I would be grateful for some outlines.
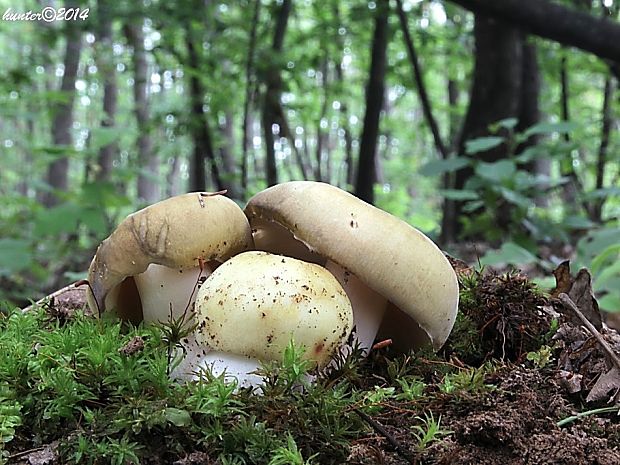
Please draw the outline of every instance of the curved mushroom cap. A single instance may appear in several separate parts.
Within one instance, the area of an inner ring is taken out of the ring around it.
[[[88,294],[89,305],[95,314],[106,309],[115,308],[118,302],[120,308],[116,309],[120,316],[135,320],[136,311],[141,314],[140,303],[133,280],[125,279],[144,272],[150,264],[157,264],[180,270],[197,267],[200,260],[207,262],[213,260],[222,261],[254,246],[247,218],[235,202],[219,194],[198,192],[179,195],[154,204],[128,216],[107,239],[100,244],[89,268],[88,278],[92,291]]]
[[[315,361],[319,366],[324,366],[348,337],[352,328],[353,318],[351,305],[346,294],[334,276],[321,266],[284,256],[252,251],[237,255],[216,269],[200,288],[196,301],[197,341],[217,351],[254,358],[265,361],[280,359],[291,338],[297,343],[306,347],[304,358]]]
[[[396,348],[406,350],[430,343],[436,349],[442,346],[451,331],[456,317],[459,295],[456,274],[440,249],[422,233],[403,221],[371,205],[336,187],[323,183],[308,181],[293,181],[270,187],[251,198],[245,209],[253,231],[256,249],[276,253],[281,253],[322,264],[330,259],[358,277],[363,283],[389,300],[391,304],[379,332],[381,336],[392,338]]]

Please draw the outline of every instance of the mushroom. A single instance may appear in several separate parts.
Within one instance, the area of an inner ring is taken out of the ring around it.
[[[291,340],[306,348],[304,358],[315,363],[318,368],[326,366],[336,352],[346,341],[352,329],[353,317],[351,305],[346,294],[336,279],[321,266],[292,258],[263,252],[249,251],[235,256],[217,268],[201,287],[196,300],[196,316],[198,323],[195,337],[200,346],[209,348],[201,363],[202,367],[209,368],[216,376],[225,371],[225,376],[236,378],[240,387],[255,386],[262,382],[261,377],[253,373],[260,365],[261,361],[281,360],[284,350]]]
[[[136,322],[168,321],[170,317],[177,319],[191,309],[198,283],[208,275],[217,264],[238,253],[252,248],[253,243],[247,219],[235,202],[219,194],[196,192],[173,197],[147,207],[128,216],[98,248],[89,268],[88,279],[91,290],[88,294],[88,302],[93,313],[98,314],[105,310],[114,310],[121,318]]]
[[[443,253],[429,238],[405,222],[331,185],[309,181],[294,181],[273,186],[257,194],[249,200],[245,210],[252,228],[256,249],[290,256],[322,265],[332,272],[346,291],[353,306],[355,330],[360,346],[368,352],[378,332],[381,337],[392,339],[394,348],[405,351],[430,344],[436,349],[442,346],[452,329],[456,316],[459,295],[456,275]]]

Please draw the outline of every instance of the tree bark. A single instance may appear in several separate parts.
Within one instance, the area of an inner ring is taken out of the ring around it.
[[[55,104],[53,108],[52,133],[52,138],[54,145],[70,147],[72,143],[71,130],[73,119],[73,109],[75,97],[75,86],[82,45],[81,32],[76,21],[67,21],[66,26],[66,43],[64,63],[64,71],[61,83],[60,90],[66,97],[63,101]],[[69,157],[64,156],[53,161],[48,168],[47,175],[47,181],[52,191],[45,195],[43,202],[46,207],[51,207],[59,203],[59,199],[54,191],[67,191],[68,187]],[[69,1],[67,7],[74,6]]]
[[[613,122],[612,111],[612,106],[614,90],[614,84],[612,79],[609,75],[605,80],[604,95],[602,114],[601,139],[596,164],[596,181],[595,188],[598,190],[603,188],[609,150],[609,145],[611,134],[611,130]],[[600,223],[602,220],[602,210],[605,198],[597,198],[592,201],[589,211],[591,220]]]
[[[254,80],[254,64],[256,44],[257,29],[260,16],[261,0],[255,0],[252,24],[248,40],[248,51],[246,65],[246,86],[244,103],[243,118],[242,149],[241,172],[241,193],[245,198],[248,185],[248,155],[250,120],[250,107],[253,101],[255,85]]]
[[[206,162],[208,161],[211,172],[211,177],[218,191],[227,189],[221,177],[214,150],[207,116],[204,111],[204,87],[201,81],[200,64],[200,59],[190,25],[187,31],[186,44],[188,53],[189,77],[189,90],[191,105],[190,131],[194,144],[194,149],[192,157],[190,175],[190,191],[206,191]]]
[[[578,11],[547,0],[451,0],[452,2],[462,6],[478,15],[483,15],[496,18],[530,33],[590,52],[600,57],[620,63],[620,24],[603,17],[595,17],[587,13]]]
[[[265,93],[263,105],[262,120],[266,149],[266,178],[268,187],[278,183],[278,177],[274,144],[273,126],[278,123],[278,111],[282,84],[280,70],[273,67],[267,71],[266,81],[267,87]],[[282,52],[283,44],[289,16],[292,8],[292,0],[283,0],[277,15],[272,47],[272,54],[277,55]],[[282,125],[278,124],[282,133]]]
[[[380,116],[384,100],[385,77],[386,69],[386,57],[389,27],[388,22],[388,15],[389,5],[388,0],[380,0],[376,3],[375,24],[373,38],[369,76],[366,91],[366,108],[360,146],[355,192],[356,196],[365,201],[372,204],[374,200],[374,184],[376,179],[375,162]]]
[[[237,187],[236,180],[237,177],[234,153],[235,140],[233,126],[233,114],[231,110],[226,110],[223,124],[219,127],[223,141],[219,148],[219,152],[223,170],[223,178],[222,182],[230,198],[242,200],[241,195]]]
[[[156,180],[159,174],[159,160],[152,147],[148,84],[149,80],[147,54],[144,43],[143,20],[140,16],[135,22],[125,26],[125,34],[133,50],[132,61],[134,69],[134,84],[133,88],[134,98],[134,111],[138,128],[137,146],[138,150],[138,164],[140,171],[137,182],[137,191],[138,197],[142,202],[152,203],[160,200],[160,191]]]
[[[98,67],[103,77],[103,117],[101,123],[102,128],[113,128],[115,125],[115,119],[117,104],[117,89],[115,65],[113,56],[112,29],[112,22],[111,13],[112,4],[107,0],[98,0],[99,20],[99,33],[97,53],[97,59]],[[114,142],[99,149],[98,160],[98,169],[96,179],[100,181],[107,181],[110,179],[114,161],[118,148],[117,143]]]

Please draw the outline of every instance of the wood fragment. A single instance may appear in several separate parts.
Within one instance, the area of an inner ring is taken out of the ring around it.
[[[374,431],[386,438],[390,445],[394,448],[398,455],[405,459],[408,463],[412,465],[416,465],[418,462],[411,458],[408,451],[401,444],[398,440],[385,429],[385,427],[361,410],[357,408],[353,409]]]

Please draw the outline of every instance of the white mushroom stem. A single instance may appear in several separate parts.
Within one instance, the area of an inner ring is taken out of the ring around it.
[[[253,373],[261,367],[260,363],[257,359],[239,355],[218,351],[209,351],[202,359],[199,364],[198,368],[209,370],[213,376],[218,377],[224,373],[224,381],[229,382],[236,380],[238,388],[255,387],[260,386],[263,382],[263,377]]]
[[[328,260],[325,266],[337,279],[345,291],[351,303],[353,311],[353,316],[356,338],[361,348],[367,353],[371,348],[387,307],[387,299],[380,294],[373,290],[344,268],[331,260]]]
[[[144,321],[148,323],[157,321],[162,322],[170,322],[170,310],[172,306],[172,316],[175,320],[180,317],[186,309],[192,309],[197,293],[199,279],[208,277],[211,273],[211,269],[206,266],[180,270],[156,264],[150,264],[146,271],[134,277],[135,282],[141,299]]]

